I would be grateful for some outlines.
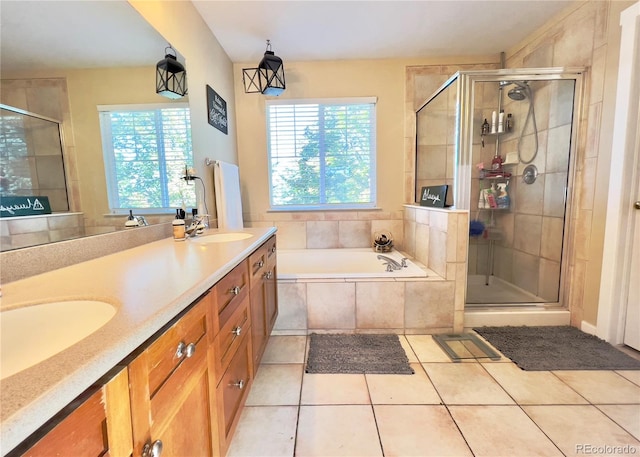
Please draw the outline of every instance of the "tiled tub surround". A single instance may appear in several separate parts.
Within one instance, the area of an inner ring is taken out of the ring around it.
[[[243,229],[253,234],[251,238],[231,243],[214,243],[205,246],[187,241],[178,243],[168,238],[20,280],[2,284],[2,310],[36,303],[76,299],[95,299],[108,302],[117,308],[117,313],[108,323],[91,335],[63,351],[36,365],[3,380],[0,386],[0,416],[2,451],[3,455],[24,439],[143,343],[164,325],[193,302],[274,233],[274,228]],[[60,249],[66,242],[46,246]],[[76,246],[81,240],[77,240],[66,246]],[[90,237],[93,241],[100,237]]]
[[[407,205],[404,212],[403,231],[403,252],[428,269],[430,275],[425,278],[364,278],[278,279],[279,315],[273,334],[286,335],[302,335],[313,332],[389,332],[411,334],[457,332],[463,330],[464,296],[466,277],[466,257],[468,238],[468,212],[464,211],[433,209]],[[313,259],[313,250],[309,250],[309,260]]]
[[[4,251],[76,238],[84,235],[85,232],[82,213],[55,213],[53,214],[45,215],[14,217],[4,218],[0,219],[0,250]]]

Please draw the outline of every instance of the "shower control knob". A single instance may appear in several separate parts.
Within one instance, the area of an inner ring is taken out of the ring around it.
[[[634,204],[634,208],[636,209],[640,209],[640,201],[636,201]]]

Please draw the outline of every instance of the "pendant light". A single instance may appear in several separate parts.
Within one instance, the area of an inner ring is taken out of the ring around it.
[[[285,81],[284,68],[282,59],[275,55],[271,48],[270,40],[267,40],[266,50],[262,59],[257,68],[249,68],[243,69],[243,81],[245,93],[261,93],[265,95],[276,96],[280,95],[285,89]]]
[[[158,62],[156,66],[156,93],[162,96],[172,99],[177,99],[186,95],[188,90],[187,86],[186,71],[184,67],[176,58],[177,52],[169,45],[165,50],[165,58]]]

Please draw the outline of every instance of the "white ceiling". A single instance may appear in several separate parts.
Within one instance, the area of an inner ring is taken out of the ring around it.
[[[498,54],[526,37],[573,1],[533,0],[453,0],[319,1],[310,0],[282,1],[243,1],[193,0],[194,4],[233,62],[258,62],[264,54],[266,39],[270,39],[274,53],[285,61],[458,56]]]
[[[233,62],[258,62],[265,51],[265,39],[271,39],[274,52],[285,61],[297,61],[410,57],[461,56],[497,54],[524,38],[569,4],[573,0],[440,0],[316,1],[312,0],[246,1],[193,0],[194,4]],[[164,49],[167,43],[125,0],[35,0],[0,0],[0,52],[2,71],[19,71],[37,68],[81,68],[119,66],[153,65],[164,56]]]

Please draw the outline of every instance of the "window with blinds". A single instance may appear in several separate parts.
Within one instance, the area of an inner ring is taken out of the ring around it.
[[[170,104],[172,105],[112,106],[99,106],[108,195],[110,208],[113,214],[125,214],[130,209],[135,209],[137,213],[169,212],[184,206],[195,207],[195,186],[187,184],[182,178],[185,172],[185,167],[191,167],[193,162],[190,123],[190,112],[187,104]]]
[[[281,100],[267,101],[267,143],[271,209],[275,210],[344,209],[371,208],[376,206],[376,100],[372,98],[344,100]]]

